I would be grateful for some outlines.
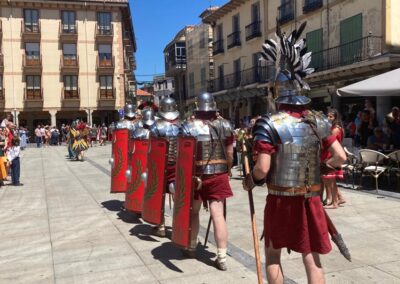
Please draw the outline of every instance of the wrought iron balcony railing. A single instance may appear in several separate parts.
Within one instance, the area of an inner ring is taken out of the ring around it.
[[[219,39],[219,40],[213,42],[213,55],[218,55],[216,54],[224,53],[224,43],[223,39]]]
[[[261,30],[261,21],[255,21],[245,27],[246,38],[246,42],[247,41],[254,38],[259,37],[262,35]]]
[[[227,40],[227,47],[228,49],[232,48],[236,46],[241,46],[241,41],[240,37],[241,33],[240,31],[236,31],[228,35]]]

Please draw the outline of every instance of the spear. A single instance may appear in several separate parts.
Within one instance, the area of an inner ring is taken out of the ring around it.
[[[261,284],[263,283],[262,271],[261,266],[261,260],[259,246],[259,242],[257,230],[255,213],[253,197],[252,192],[253,191],[249,189],[248,194],[250,209],[250,213],[252,226],[253,240],[254,249],[255,253],[258,283]],[[247,148],[245,144],[246,143],[242,143],[242,148],[244,167],[245,175],[249,174],[250,172],[249,159],[248,161]]]

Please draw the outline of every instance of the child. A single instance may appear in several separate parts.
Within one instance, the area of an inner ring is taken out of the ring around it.
[[[20,141],[18,136],[16,136],[12,138],[11,146],[8,150],[7,157],[8,155],[8,160],[10,161],[11,165],[12,184],[15,186],[22,186],[23,184],[19,182],[20,176]]]

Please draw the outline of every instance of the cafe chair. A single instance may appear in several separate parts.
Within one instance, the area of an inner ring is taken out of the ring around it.
[[[390,158],[391,164],[391,165],[389,169],[389,172],[394,172],[397,174],[395,175],[400,175],[400,150],[395,150],[397,151],[392,152],[389,154],[388,155],[389,160]]]
[[[360,157],[361,169],[360,188],[361,187],[362,177],[366,175],[371,175],[375,180],[375,187],[377,193],[378,191],[378,179],[381,174],[385,172],[388,168],[383,165],[385,160],[389,159],[389,157],[377,151],[366,149],[362,149],[359,153]]]
[[[347,147],[344,147],[344,149],[347,158],[344,164],[342,164],[342,170],[346,173],[352,177],[352,189],[356,188],[355,187],[355,176],[360,164],[359,165],[359,160],[356,155],[349,151]]]

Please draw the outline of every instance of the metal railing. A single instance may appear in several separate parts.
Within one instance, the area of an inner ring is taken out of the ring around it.
[[[241,46],[241,41],[240,37],[241,33],[240,31],[235,31],[227,36],[227,47],[228,49],[232,48],[236,46]]]
[[[232,73],[222,77],[217,78],[208,82],[208,90],[212,92],[216,92],[237,87],[244,86],[256,83],[264,83],[268,82],[272,78],[274,74],[274,69],[272,65],[272,67],[266,66],[259,66],[246,69],[240,72]]]
[[[60,22],[60,31],[59,29],[60,35],[77,35],[77,25],[75,24],[64,24]]]
[[[110,100],[115,99],[116,90],[115,88],[107,89],[102,89],[101,86],[98,90],[98,99],[101,100]]]
[[[97,56],[97,68],[114,68],[115,64],[115,57],[113,56],[110,58],[100,58],[100,56]]]
[[[78,55],[61,55],[61,66],[62,68],[67,67],[79,67],[79,59]]]
[[[24,99],[27,100],[35,100],[39,101],[43,100],[43,90],[42,88],[38,89],[32,88],[24,88],[24,95],[25,93]]]
[[[322,7],[323,5],[323,1],[321,0],[305,0],[303,8],[303,12],[306,13],[317,9]]]
[[[113,36],[113,26],[110,22],[110,25],[106,25],[106,26],[96,24],[96,35],[99,36]]]
[[[370,59],[374,57],[382,54],[382,37],[378,36],[373,36],[372,35],[344,44],[334,47],[317,52],[313,52],[312,56],[311,67],[315,68],[315,72],[322,71],[342,66],[348,65]]]
[[[80,98],[80,88],[72,89],[68,89],[64,87],[62,89],[62,99],[65,100],[75,100]]]
[[[245,29],[246,41],[247,41],[254,38],[259,37],[262,35],[261,30],[261,21],[255,21],[245,27]]]
[[[280,24],[281,24],[285,23],[294,19],[294,0],[287,0],[281,4],[278,8],[278,13],[279,15],[278,20]]]
[[[40,22],[39,20],[37,23],[26,23],[23,19],[21,27],[21,34],[27,34],[25,33],[36,34],[40,34],[41,31]]]
[[[219,39],[219,40],[213,42],[213,55],[216,55],[224,52],[224,43],[223,39]]]
[[[23,55],[23,67],[41,67],[42,65],[42,56],[40,55]]]

